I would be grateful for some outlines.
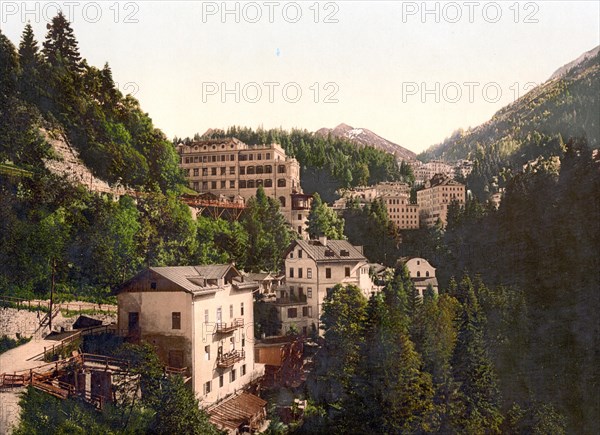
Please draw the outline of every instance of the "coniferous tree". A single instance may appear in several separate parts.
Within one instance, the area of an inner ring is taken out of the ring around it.
[[[31,24],[27,23],[23,32],[19,48],[19,56],[21,68],[20,87],[21,93],[26,100],[30,102],[37,102],[39,97],[40,87],[40,73],[42,66],[42,60],[39,51],[38,43],[35,38]]]
[[[54,67],[63,67],[73,73],[78,73],[82,71],[81,57],[79,53],[78,43],[75,37],[70,23],[60,10],[58,15],[52,19],[51,23],[47,24],[48,31],[45,42],[43,44],[43,53],[47,61]]]
[[[458,318],[458,336],[452,359],[453,377],[458,384],[460,407],[452,417],[452,425],[457,432],[477,433],[499,433],[502,420],[502,415],[500,411],[500,394],[494,369],[488,354],[484,340],[484,328],[485,320],[477,299],[473,285],[469,277],[465,276],[461,282],[459,293],[463,295],[461,311]]]
[[[325,236],[331,239],[344,239],[344,219],[339,217],[335,211],[328,207],[328,205],[322,201],[319,193],[314,193],[308,220],[308,231],[311,238],[317,238],[321,236]]]

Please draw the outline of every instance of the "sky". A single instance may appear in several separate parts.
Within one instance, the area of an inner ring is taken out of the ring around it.
[[[0,5],[0,29],[17,45],[26,22],[30,21],[40,44],[46,35],[46,24],[60,7],[71,22],[83,57],[98,68],[109,62],[120,91],[133,94],[168,138],[192,136],[209,128],[226,128],[232,125],[271,128],[301,128],[313,131],[323,127],[332,128],[343,122],[357,128],[366,128],[417,153],[449,136],[455,129],[474,127],[490,119],[494,113],[548,78],[555,70],[600,44],[600,1],[541,1],[533,2],[499,1],[431,2],[381,1],[293,2],[281,1],[247,2],[86,1],[30,2],[1,0]]]

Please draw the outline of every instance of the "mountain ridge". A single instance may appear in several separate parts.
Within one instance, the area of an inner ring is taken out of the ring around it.
[[[355,128],[342,122],[333,129],[324,127],[314,132],[315,135],[325,137],[329,135],[336,138],[345,139],[362,146],[371,146],[394,155],[401,160],[416,160],[416,154],[404,147],[388,140],[368,129],[364,128]]]

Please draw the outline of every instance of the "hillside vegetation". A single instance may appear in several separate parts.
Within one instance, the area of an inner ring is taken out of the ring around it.
[[[542,157],[559,156],[564,149],[564,142],[573,137],[586,138],[589,148],[598,148],[600,141],[600,104],[598,97],[600,90],[600,55],[596,54],[573,67],[564,74],[541,84],[513,103],[500,110],[487,122],[469,131],[457,130],[450,137],[440,144],[433,146],[419,156],[420,160],[427,160],[440,158],[450,161],[461,159],[470,159],[474,161],[474,170],[467,180],[469,186],[478,197],[485,199],[486,194],[495,192],[500,187],[504,187],[514,171],[519,170],[529,161]]]

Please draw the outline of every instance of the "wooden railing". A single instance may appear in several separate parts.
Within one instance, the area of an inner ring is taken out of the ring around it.
[[[235,363],[245,359],[245,350],[235,350],[224,354],[217,359],[217,367],[224,368],[233,366]]]
[[[216,326],[216,332],[219,333],[228,333],[234,331],[238,328],[244,326],[244,319],[242,318],[237,318],[228,324],[226,323],[217,323]]]
[[[52,355],[64,349],[68,345],[85,335],[97,335],[111,332],[115,332],[117,327],[114,323],[109,325],[99,325],[79,330],[54,344],[52,346],[44,347],[44,351],[30,359],[39,360],[39,359],[43,360],[50,355]]]

